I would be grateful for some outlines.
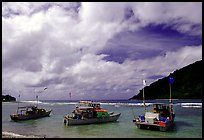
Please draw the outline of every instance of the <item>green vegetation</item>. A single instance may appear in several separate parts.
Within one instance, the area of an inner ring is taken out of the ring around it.
[[[171,77],[175,79],[173,84],[171,86],[172,99],[202,99],[202,62],[203,64],[202,60],[200,60],[183,68],[179,70],[177,70],[170,74],[169,76],[162,79],[160,79],[157,81],[144,88],[145,95],[145,99],[168,99],[170,98],[169,77]],[[131,98],[129,99],[143,99],[143,89],[141,89],[139,93]]]
[[[2,102],[7,102],[16,101],[16,98],[9,95],[2,95]]]

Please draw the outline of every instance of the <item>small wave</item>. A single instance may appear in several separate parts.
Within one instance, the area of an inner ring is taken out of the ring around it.
[[[202,103],[181,103],[182,106],[188,105],[189,106],[202,106]]]
[[[48,104],[53,105],[60,105],[73,104],[77,104],[77,102],[51,102],[37,101],[21,101],[21,102],[25,103],[38,104],[36,103],[41,104],[47,104],[50,105]]]
[[[26,103],[30,103],[35,104],[39,103],[39,104],[43,102],[40,101],[22,101],[20,102]]]
[[[51,106],[56,105],[73,105],[71,104],[75,105],[79,103],[75,102],[62,102],[50,103],[46,102],[48,103],[42,103],[45,104],[50,104]]]
[[[30,135],[23,135],[11,132],[2,132],[2,138],[40,138],[38,136]]]
[[[181,105],[180,103],[181,107],[192,108],[202,108],[202,103],[181,103]]]
[[[185,105],[187,106],[183,106],[181,107],[190,108],[202,108],[202,106],[189,106]]]
[[[100,102],[100,103],[102,106],[105,105],[122,106],[144,106],[144,103],[122,103],[118,102],[118,103]],[[53,106],[54,105],[70,105],[68,104],[73,105],[77,105],[80,103],[78,102],[42,102],[42,104],[49,104]],[[152,104],[153,103],[145,103],[146,106],[148,106]]]
[[[120,106],[144,106],[144,103],[101,103],[101,105],[107,105]],[[153,103],[145,103],[146,106],[148,106],[152,104]]]

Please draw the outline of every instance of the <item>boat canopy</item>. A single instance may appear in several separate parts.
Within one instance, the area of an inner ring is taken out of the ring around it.
[[[79,106],[92,107],[99,109],[100,109],[100,103],[99,102],[87,101],[80,101],[79,104]]]
[[[36,108],[36,106],[21,106],[23,107],[18,107],[18,109],[22,109],[29,108]]]

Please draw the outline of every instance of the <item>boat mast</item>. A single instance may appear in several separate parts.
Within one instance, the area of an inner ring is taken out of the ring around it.
[[[36,95],[37,105],[36,107],[38,107],[38,95]]]
[[[146,112],[146,108],[145,101],[144,89],[146,84],[146,82],[147,81],[143,80],[143,86],[144,84],[143,91],[143,100],[144,108],[144,112]]]
[[[36,99],[37,103],[36,102],[36,107],[38,107],[38,96],[39,95],[35,94],[36,95]],[[36,90],[37,89],[34,89],[34,93],[37,93]]]
[[[170,101],[169,99],[170,105],[170,120],[172,120],[172,106],[171,93],[171,84],[169,82],[170,94]]]
[[[174,119],[172,117],[172,103],[171,90],[171,84],[173,84],[174,80],[175,79],[170,77],[169,79],[169,83],[170,93],[170,101],[169,99],[170,105],[170,120]]]
[[[18,100],[18,104],[17,113],[18,115],[19,104],[20,100],[20,93],[18,97],[19,97]],[[20,91],[19,90],[19,92],[20,92]]]

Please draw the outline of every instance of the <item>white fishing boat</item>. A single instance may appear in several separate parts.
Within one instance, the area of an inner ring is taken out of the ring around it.
[[[74,111],[73,111],[71,115],[69,114],[65,116],[64,117],[64,124],[67,125],[80,125],[87,124],[104,123],[117,121],[120,116],[121,113],[108,112],[107,110],[101,109],[100,104],[100,103],[93,102],[89,101],[81,101],[79,106],[76,107]]]
[[[150,111],[146,111],[145,99],[144,94],[144,87],[143,90],[143,96],[144,110],[144,114],[140,115],[139,115],[136,117],[134,117],[133,121],[138,128],[143,129],[152,129],[156,130],[165,131],[169,130],[173,128],[174,124],[175,113],[174,113],[172,105],[171,92],[171,84],[172,84],[174,80],[173,78],[169,78],[170,84],[169,83],[170,91],[170,97],[169,104],[157,103],[153,104],[152,110]],[[145,83],[145,82],[143,79],[143,83]],[[147,84],[143,84],[145,85]]]
[[[138,128],[143,129],[148,129],[155,130],[166,131],[172,128],[173,127],[175,115],[173,111],[172,113],[170,110],[169,104],[156,103],[158,104],[153,104],[152,111],[148,111],[143,114],[145,115],[139,115],[139,116],[134,118],[133,121]]]

